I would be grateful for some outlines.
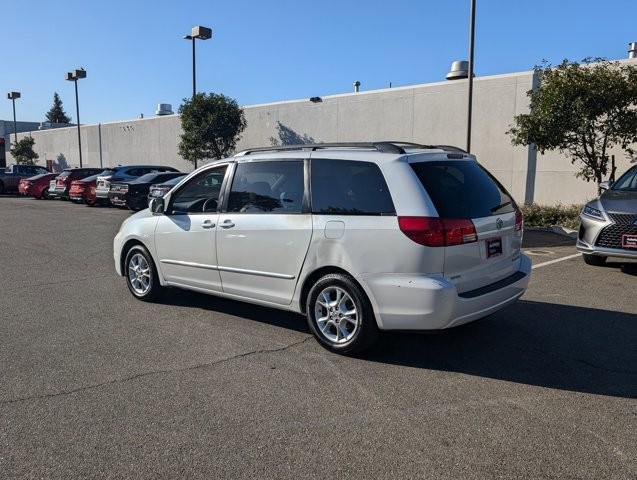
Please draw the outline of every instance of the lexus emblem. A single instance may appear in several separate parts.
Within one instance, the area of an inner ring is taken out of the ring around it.
[[[496,227],[498,230],[502,229],[503,226],[503,222],[501,218],[498,218],[496,221]]]

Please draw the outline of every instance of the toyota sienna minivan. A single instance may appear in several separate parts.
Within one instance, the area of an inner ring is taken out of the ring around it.
[[[117,273],[124,276],[131,294],[144,301],[158,298],[165,287],[176,287],[303,313],[315,338],[329,350],[349,354],[371,346],[381,330],[440,330],[464,324],[486,316],[516,301],[526,291],[531,271],[530,259],[520,252],[524,225],[519,208],[501,184],[469,154],[455,147],[383,142],[375,143],[303,145],[246,150],[230,158],[204,165],[184,178],[163,197],[150,199],[150,207],[125,220],[114,240],[114,257]]]

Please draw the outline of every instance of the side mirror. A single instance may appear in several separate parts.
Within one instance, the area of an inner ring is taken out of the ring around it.
[[[608,190],[612,187],[612,183],[614,182],[608,181],[604,181],[599,184],[600,191],[603,191],[601,192]]]
[[[164,199],[160,197],[153,197],[149,202],[149,208],[151,212],[155,215],[157,215],[164,214],[165,208],[165,206]]]

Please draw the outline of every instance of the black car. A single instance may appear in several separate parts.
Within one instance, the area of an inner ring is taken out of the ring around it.
[[[164,182],[178,177],[182,177],[184,174],[180,172],[152,172],[126,182],[111,183],[108,197],[111,203],[116,206],[121,207],[125,206],[134,211],[138,211],[147,207],[148,203],[148,196],[151,185]]]
[[[151,185],[148,196],[149,201],[153,198],[162,197],[168,192],[184,178],[187,174],[182,174],[182,175],[161,183],[158,183]]]

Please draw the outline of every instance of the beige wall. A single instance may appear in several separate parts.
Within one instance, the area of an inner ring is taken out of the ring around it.
[[[277,124],[281,123],[296,139],[312,139],[317,142],[395,140],[434,144],[449,144],[464,147],[466,130],[467,80],[459,80],[323,97],[319,104],[305,99],[244,107],[248,126],[237,149],[271,145],[271,137],[278,137]],[[519,202],[533,201],[544,204],[565,203],[580,203],[594,196],[596,187],[575,177],[576,168],[567,158],[557,153],[537,154],[533,148],[513,147],[506,133],[515,115],[528,111],[527,91],[532,88],[534,80],[533,72],[518,73],[476,78],[474,84],[474,102],[472,152],[510,191]],[[173,115],[81,127],[84,165],[100,166],[99,131],[101,127],[102,166],[131,163],[172,165],[186,171],[192,170],[190,164],[182,160],[177,153],[180,131],[179,116]],[[76,128],[32,132],[42,164],[45,158],[55,159],[61,152],[71,166],[79,165]],[[618,172],[624,171],[630,163],[617,151]]]

